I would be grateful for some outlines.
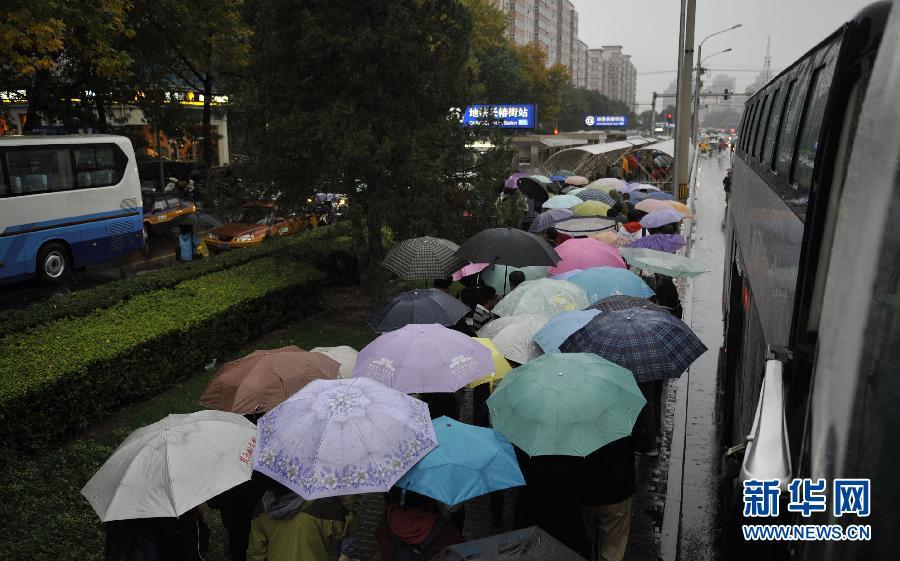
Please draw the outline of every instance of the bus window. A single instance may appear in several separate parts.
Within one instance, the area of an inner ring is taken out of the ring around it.
[[[825,107],[833,73],[834,65],[830,64],[828,66],[817,69],[812,79],[803,120],[801,127],[797,155],[794,161],[794,169],[791,180],[799,186],[806,188],[810,187],[821,128],[824,116]]]
[[[74,187],[74,179],[69,150],[65,148],[27,148],[19,150],[10,150],[6,152],[6,163],[9,171],[10,181],[16,188],[17,194],[25,195],[45,192],[67,190]]]
[[[758,103],[754,103],[748,111],[747,120],[745,124],[746,128],[742,130],[741,138],[742,140],[742,149],[746,152],[748,145],[748,141],[752,131],[752,124],[754,117],[755,111]]]
[[[765,124],[771,101],[771,96],[767,94],[760,104],[760,108],[753,131],[753,136],[751,141],[750,150],[751,154],[755,157],[760,155],[758,148],[760,138],[765,129]]]
[[[807,88],[808,76],[795,83],[786,102],[785,113],[779,134],[776,162],[776,170],[787,175],[791,168],[791,164],[804,97]]]
[[[86,145],[73,148],[78,183],[78,187],[100,187],[114,185],[120,181],[124,172],[124,157],[120,157],[114,145],[100,145],[94,146]]]
[[[772,94],[767,96],[764,104],[764,108],[758,125],[756,134],[757,136],[753,150],[755,156],[762,160],[764,139],[768,128],[768,124],[771,118],[772,108],[774,104],[773,101],[776,94]]]
[[[763,152],[760,159],[771,167],[776,135],[778,130],[778,125],[781,119],[783,107],[785,88],[780,88],[774,95],[772,106],[770,111],[767,129],[763,143]]]

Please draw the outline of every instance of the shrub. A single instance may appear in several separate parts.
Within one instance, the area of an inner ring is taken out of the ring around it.
[[[332,226],[316,230],[306,235],[269,240],[259,246],[215,255],[207,259],[186,263],[75,292],[60,300],[35,303],[25,308],[5,312],[0,319],[0,336],[21,331],[62,318],[76,318],[126,301],[135,296],[149,291],[172,287],[184,281],[245,264],[256,259],[286,253],[300,260],[308,262],[328,274],[334,284],[354,284],[358,282],[355,253],[352,247],[352,240],[345,234],[349,227],[345,222]]]
[[[0,426],[7,449],[37,449],[92,424],[118,406],[152,394],[244,342],[313,308],[325,275],[308,265],[285,259],[261,258],[246,264],[179,283],[172,288],[145,292],[117,305],[81,317],[57,320],[20,334],[7,335],[0,340]]]

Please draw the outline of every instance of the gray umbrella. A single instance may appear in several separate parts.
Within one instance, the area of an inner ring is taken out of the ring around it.
[[[432,289],[420,289],[403,292],[395,296],[391,301],[376,312],[369,323],[378,334],[396,330],[409,324],[431,324],[435,323],[450,327],[455,324],[470,311],[469,307],[441,290]]]
[[[381,265],[404,280],[427,279],[441,279],[449,277],[457,270],[468,264],[466,260],[457,257],[455,253],[459,248],[456,244],[446,239],[426,237],[405,240],[390,250]]]
[[[546,240],[534,234],[520,230],[509,228],[490,228],[482,231],[467,239],[457,252],[457,256],[473,263],[503,264],[515,267],[536,266],[554,266],[561,258]]]
[[[541,560],[564,561],[586,561],[582,557],[570,549],[537,526],[530,527],[459,544],[447,547],[432,559],[436,561],[536,561]]]

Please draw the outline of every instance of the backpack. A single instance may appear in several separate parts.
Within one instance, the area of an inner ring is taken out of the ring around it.
[[[390,561],[424,561],[426,552],[438,539],[442,533],[445,522],[442,516],[438,516],[427,538],[419,544],[414,545],[405,543],[388,527],[388,532],[395,546],[395,549]]]

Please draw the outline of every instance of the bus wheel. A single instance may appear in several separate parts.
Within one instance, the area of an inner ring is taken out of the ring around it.
[[[150,224],[145,222],[143,225],[143,238],[145,243],[149,240],[150,236]]]
[[[38,276],[42,282],[49,284],[54,284],[59,283],[65,280],[71,275],[72,265],[67,248],[63,244],[57,243],[48,243],[41,248],[37,255],[36,268]]]

